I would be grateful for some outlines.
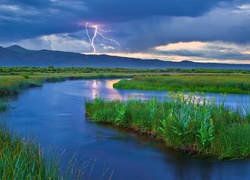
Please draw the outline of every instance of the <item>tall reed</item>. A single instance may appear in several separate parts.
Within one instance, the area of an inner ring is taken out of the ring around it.
[[[0,150],[0,179],[60,179],[62,178],[58,164],[56,160],[52,158],[47,162],[44,152],[34,140],[30,139],[26,140],[20,136],[14,133],[9,129],[7,125],[3,125],[3,122],[0,126],[0,139],[1,143]]]
[[[165,146],[181,151],[202,155],[215,157],[219,159],[228,158],[247,158],[250,154],[250,139],[248,138],[250,134],[250,118],[249,111],[244,111],[240,108],[233,110],[225,107],[224,103],[217,105],[213,99],[211,100],[207,99],[205,94],[191,93],[187,94],[177,93],[172,93],[169,97],[161,101],[154,97],[148,100],[132,99],[128,99],[127,101],[115,100],[106,100],[99,97],[92,101],[86,101],[86,110],[88,115],[98,122],[111,123],[115,124],[115,125],[133,129],[140,132],[153,136],[162,141],[167,145]]]
[[[9,128],[8,122],[3,119],[0,119],[0,140],[1,144],[0,149],[0,179],[33,179],[48,179],[52,180],[67,179],[83,179],[84,175],[83,167],[78,167],[77,163],[77,159],[73,157],[70,161],[69,164],[62,168],[59,166],[61,158],[63,155],[63,153],[58,156],[54,153],[45,154],[44,148],[40,146],[38,142],[33,136],[25,137],[21,135],[16,133]],[[0,99],[0,112],[5,111],[8,107],[7,101]]]

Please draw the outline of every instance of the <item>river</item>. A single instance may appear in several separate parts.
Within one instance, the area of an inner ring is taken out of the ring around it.
[[[4,116],[8,118],[15,131],[27,135],[32,134],[39,139],[41,143],[45,148],[47,153],[52,152],[56,152],[58,156],[62,156],[61,165],[65,167],[70,159],[75,155],[78,165],[85,167],[85,178],[88,179],[121,179],[165,179],[184,180],[193,179],[212,180],[223,179],[227,180],[242,179],[250,179],[250,160],[226,160],[220,161],[195,157],[172,151],[165,148],[159,143],[150,138],[125,130],[95,123],[86,117],[84,102],[85,99],[92,99],[97,96],[110,99],[126,99],[130,96],[146,99],[153,95],[161,98],[166,96],[166,92],[156,91],[122,90],[113,89],[112,84],[118,80],[92,79],[94,80],[80,80],[46,84],[42,87],[34,88],[24,91],[16,97],[10,103],[11,107]],[[229,106],[234,107],[238,104],[248,103],[249,95],[226,95],[225,104]],[[215,97],[219,102],[223,101],[224,97],[218,94],[212,94],[208,93],[207,98]]]

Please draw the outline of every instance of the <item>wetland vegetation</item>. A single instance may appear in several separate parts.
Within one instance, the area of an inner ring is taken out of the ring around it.
[[[246,70],[230,70],[222,69],[224,70],[212,69],[181,69],[177,68],[157,69],[139,69],[117,68],[102,68],[80,67],[73,67],[63,68],[50,66],[48,67],[0,67],[0,97],[3,97],[18,94],[22,89],[26,89],[30,87],[42,86],[43,82],[56,82],[71,79],[104,78],[117,78],[136,77],[131,81],[122,80],[122,81],[114,85],[115,88],[130,89],[160,90],[179,91],[197,91],[208,92],[249,93],[250,83],[249,77],[250,71]],[[135,76],[137,75],[143,75],[143,76]]]
[[[13,132],[9,127],[8,123],[1,119],[0,126],[0,139],[1,143],[0,150],[0,179],[59,179],[63,178],[58,165],[58,161],[53,157],[49,160],[47,160],[44,152],[40,145],[35,141],[33,137],[26,139],[19,135]],[[1,113],[7,110],[8,106],[7,102],[3,99],[0,99],[0,111]]]
[[[189,73],[187,74],[182,74],[160,75],[146,75],[136,76],[131,80],[122,80],[114,85],[114,88],[125,89],[155,90],[177,91],[198,92],[206,92],[223,93],[246,94],[250,94],[250,75],[246,74],[203,74],[197,73],[199,74],[193,74]]]
[[[246,158],[250,156],[250,141],[248,137],[250,136],[250,112],[248,108],[243,108],[232,109],[226,108],[223,102],[218,105],[212,100],[208,100],[204,94],[191,93],[187,95],[180,93],[172,93],[169,97],[162,101],[160,101],[156,98],[152,98],[149,100],[128,99],[127,101],[115,100],[106,100],[101,98],[97,98],[92,101],[86,101],[86,108],[87,114],[97,122],[111,123],[117,126],[121,126],[126,128],[130,128],[136,131],[153,136],[164,143],[167,147],[192,154],[197,154],[203,156],[209,156],[221,159],[230,158],[234,159],[239,158]]]
[[[68,167],[64,167],[64,171],[59,165],[61,155],[57,156],[51,154],[48,159],[48,153],[46,156],[44,150],[41,146],[39,142],[31,135],[28,137],[24,137],[23,135],[15,133],[14,131],[10,129],[8,122],[2,118],[0,120],[0,140],[1,144],[0,149],[0,179],[49,179],[53,180],[66,179],[81,179],[84,173],[83,173],[82,169],[74,169],[75,163],[74,165],[73,159],[69,163]],[[0,98],[0,114],[7,110],[8,106],[6,100]]]
[[[57,161],[57,160],[52,158],[49,160],[46,159],[44,152],[40,147],[39,144],[32,139],[25,140],[24,138],[10,130],[9,127],[1,122],[0,127],[0,141],[2,142],[0,148],[0,179],[61,179],[62,177]]]
[[[134,74],[140,73],[140,71],[134,70],[134,71],[127,69],[119,69],[121,68],[113,69],[105,68],[101,69],[89,68],[55,68],[51,66],[47,68],[33,67],[0,67],[0,97],[4,97],[9,96],[16,94],[25,89],[32,87],[38,87],[42,86],[46,82],[58,82],[68,80],[79,79],[102,78],[122,78],[133,77]]]

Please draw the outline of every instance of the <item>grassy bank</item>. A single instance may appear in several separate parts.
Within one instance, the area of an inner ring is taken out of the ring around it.
[[[9,127],[8,123],[4,120],[0,118],[0,140],[1,144],[0,149],[0,179],[31,179],[29,180],[38,179],[48,179],[52,180],[67,179],[82,179],[84,173],[83,169],[79,168],[75,168],[76,163],[76,159],[71,159],[67,167],[63,167],[63,171],[59,166],[60,158],[63,154],[55,156],[52,152],[49,159],[45,154],[44,150],[34,138],[33,136],[25,138],[21,135],[14,133]],[[0,98],[0,114],[8,109],[8,103],[4,100]]]
[[[62,179],[62,177],[56,160],[52,159],[49,161],[46,160],[44,153],[39,147],[39,146],[35,141],[31,140],[26,140],[10,131],[8,127],[1,122],[0,129],[0,139],[1,143],[0,150],[0,179],[54,179],[52,180]]]
[[[110,73],[105,74],[89,73],[86,74],[82,73],[75,74],[73,73],[56,73],[58,74],[52,73],[42,73],[44,74],[38,73],[34,73],[36,74],[30,75],[28,74],[27,76],[23,75],[2,75],[0,79],[0,97],[4,97],[9,96],[16,94],[25,89],[32,87],[39,87],[43,85],[43,83],[48,82],[59,82],[67,80],[81,79],[100,78],[119,78],[132,77],[132,74],[128,74]]]
[[[59,168],[57,160],[53,157],[48,161],[45,156],[44,151],[40,148],[38,143],[34,141],[34,138],[29,139],[25,139],[19,135],[15,134],[9,127],[5,121],[1,120],[0,125],[0,140],[1,144],[0,149],[0,179],[58,179],[62,179],[62,175]],[[0,111],[5,111],[8,105],[2,100],[0,102]]]
[[[114,85],[115,88],[130,89],[160,90],[177,91],[190,91],[230,93],[250,93],[250,76],[248,71],[234,70],[224,70],[202,69],[183,70],[174,68],[162,69],[136,69],[114,68],[92,68],[88,67],[82,68],[73,67],[65,68],[55,68],[50,66],[46,68],[36,67],[0,67],[0,97],[9,96],[14,94],[18,94],[21,90],[33,87],[41,86],[45,82],[55,82],[67,80],[77,79],[100,78],[120,78],[133,77],[139,74],[133,80],[129,81],[124,80]],[[141,75],[143,74],[155,74],[153,75]],[[158,75],[163,73],[166,75]]]
[[[131,99],[126,101],[114,100],[109,101],[97,97],[94,101],[86,101],[86,110],[88,115],[98,122],[110,123],[127,128],[131,128],[136,131],[150,135],[155,137],[159,140],[164,142],[167,147],[192,154],[198,154],[202,156],[211,156],[219,159],[230,158],[248,158],[250,155],[250,113],[249,109],[240,108],[233,110],[226,108],[222,102],[220,105],[216,105],[213,101],[208,101],[204,95],[193,94],[185,95],[178,93],[174,93],[169,97],[162,101],[159,101],[155,98],[143,101]]]
[[[228,93],[246,94],[250,94],[250,75],[234,74],[221,75],[219,74],[212,74],[208,75],[208,74],[203,75],[195,74],[177,74],[165,76],[161,75],[141,76],[137,76],[130,80],[122,80],[114,85],[114,88],[127,89],[155,90],[179,91],[200,92]]]
[[[45,67],[33,67],[16,66],[12,67],[0,67],[0,75],[20,75],[23,73],[27,73],[31,74],[36,73],[85,73],[98,73],[96,74],[105,73],[157,73],[208,73],[229,74],[236,74],[234,73],[241,74],[250,74],[250,70],[232,69],[212,69],[208,68],[208,69],[204,68],[184,69],[177,68],[155,69],[149,69],[121,68],[104,68],[82,67],[55,67],[51,66]]]

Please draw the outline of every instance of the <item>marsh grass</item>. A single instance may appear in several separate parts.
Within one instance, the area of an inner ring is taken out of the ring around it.
[[[198,154],[202,156],[211,156],[219,159],[230,158],[247,158],[250,154],[250,126],[249,111],[245,111],[240,107],[234,110],[226,107],[222,101],[218,106],[214,100],[208,100],[204,94],[190,93],[185,95],[181,93],[173,93],[167,98],[160,101],[155,97],[148,100],[132,99],[128,99],[127,101],[115,100],[106,100],[99,97],[91,101],[86,101],[86,107],[87,115],[91,117],[97,122],[111,123],[115,125],[133,129],[139,132],[153,136],[164,142],[166,146],[177,150],[193,154]]]
[[[45,150],[38,142],[33,136],[25,136],[18,134],[14,133],[9,127],[7,122],[1,122],[0,127],[0,140],[1,144],[0,149],[0,179],[6,180],[10,179],[41,180],[45,179],[52,180],[72,179],[76,180],[87,179],[91,179],[94,177],[97,179],[111,179],[114,172],[111,172],[110,168],[103,166],[102,172],[99,172],[100,168],[97,164],[97,159],[93,160],[91,159],[89,160],[77,159],[77,153],[74,153],[70,160],[65,160],[63,167],[61,163],[64,156],[66,150],[62,152],[56,152],[54,148]]]
[[[59,170],[58,161],[53,158],[47,161],[43,150],[40,148],[38,143],[32,138],[25,140],[20,136],[12,132],[7,125],[3,125],[3,122],[0,126],[0,139],[1,143],[0,150],[0,179],[61,179],[62,177]]]
[[[69,161],[67,160],[62,164],[62,160],[64,157],[64,152],[59,152],[54,149],[56,147],[46,147],[50,149],[45,150],[34,136],[28,135],[18,134],[11,130],[9,126],[8,121],[1,120],[0,125],[0,140],[1,144],[0,149],[0,179],[23,179],[27,180],[40,179],[60,180],[65,179],[84,179],[88,177],[89,161],[79,161],[74,154]]]
[[[93,165],[91,172],[90,172],[91,161],[79,161],[75,153],[67,164],[67,159],[62,165],[61,163],[64,156],[64,152],[58,152],[53,149],[56,147],[46,147],[50,149],[45,150],[34,136],[28,135],[18,134],[9,128],[9,123],[3,119],[0,119],[0,140],[1,144],[0,149],[0,179],[28,179],[26,180],[41,179],[59,180],[64,179],[89,179],[92,171],[96,171]],[[4,99],[0,99],[0,114],[8,109],[8,102]],[[101,174],[100,173],[97,175],[108,177],[106,176],[112,177],[112,173],[109,172],[109,169],[105,169],[107,170]]]
[[[6,78],[1,78],[0,83],[0,97],[4,97],[11,96],[17,94],[21,91],[27,89],[31,87],[41,87],[43,83],[43,79],[26,79],[18,77],[19,78],[14,77],[8,78],[4,77]]]
[[[82,179],[84,176],[84,172],[82,167],[77,166],[77,160],[74,156],[65,167],[63,168],[59,166],[63,153],[59,154],[51,151],[52,152],[45,153],[45,149],[40,145],[34,136],[30,135],[17,134],[11,129],[10,129],[8,121],[4,120],[5,118],[1,116],[0,123],[0,140],[1,144],[0,149],[0,179],[25,179],[29,180],[38,179],[49,179],[53,180],[66,179]],[[4,113],[9,107],[7,98],[2,98],[4,99],[0,99],[0,113]]]
[[[8,109],[8,105],[5,99],[0,99],[0,112],[3,112],[7,110]]]
[[[137,76],[130,80],[122,80],[114,85],[114,88],[127,89],[155,90],[179,91],[200,92],[206,92],[227,93],[241,93],[250,94],[250,75],[234,74],[226,75],[228,76],[216,74],[218,75],[212,75],[204,74],[206,75],[188,74],[179,74],[177,75],[166,76],[158,75]]]

